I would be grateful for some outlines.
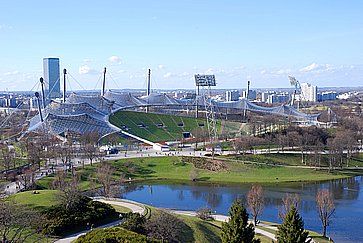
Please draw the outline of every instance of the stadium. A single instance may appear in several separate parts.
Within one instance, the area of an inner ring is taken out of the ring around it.
[[[92,94],[88,95],[73,93],[66,98],[64,89],[63,96],[63,101],[51,100],[48,105],[41,107],[40,97],[45,97],[37,93],[39,107],[38,114],[31,118],[27,132],[48,133],[64,138],[66,133],[72,132],[78,134],[97,133],[101,139],[111,134],[118,134],[131,137],[160,149],[160,142],[179,141],[185,138],[193,137],[193,131],[198,128],[206,128],[210,137],[216,138],[225,127],[231,128],[238,132],[239,123],[217,119],[225,112],[231,111],[243,113],[247,111],[255,113],[289,118],[300,123],[311,125],[317,123],[318,114],[311,115],[303,113],[291,106],[286,104],[274,107],[264,107],[253,103],[247,99],[241,99],[237,101],[218,101],[211,99],[210,93],[211,87],[216,85],[214,75],[203,75],[200,83],[196,82],[197,88],[196,97],[177,99],[162,93],[152,93],[150,87],[150,71],[149,69],[148,86],[145,96],[137,96],[130,93],[111,90],[105,91],[105,74],[101,94]],[[212,82],[206,83],[205,77],[212,78]],[[43,98],[43,104],[47,103]],[[203,92],[199,93],[201,87]],[[196,75],[196,79],[201,75]]]

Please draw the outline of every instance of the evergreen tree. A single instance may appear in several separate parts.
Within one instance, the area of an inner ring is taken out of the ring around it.
[[[248,224],[248,214],[244,206],[240,200],[236,200],[232,205],[229,211],[230,218],[228,222],[222,223],[222,228],[221,237],[223,243],[257,243],[261,241],[258,239],[254,239],[255,233],[254,225],[252,223]]]
[[[300,243],[311,242],[309,241],[311,240],[307,241],[308,236],[308,232],[304,230],[304,223],[302,218],[299,214],[297,210],[294,206],[292,206],[289,212],[285,216],[283,224],[279,225],[276,237],[277,237],[277,242],[280,243]]]

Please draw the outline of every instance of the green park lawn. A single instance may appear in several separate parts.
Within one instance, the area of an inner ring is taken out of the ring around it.
[[[12,200],[16,203],[29,206],[29,207],[42,210],[42,209],[46,209],[54,205],[58,204],[57,194],[60,193],[56,190],[36,190],[34,194],[34,191],[30,191],[20,192],[9,197],[7,200]]]
[[[124,178],[131,178],[132,180],[140,182],[145,181],[162,181],[166,183],[191,182],[190,175],[192,170],[198,171],[197,181],[203,183],[219,183],[223,184],[234,183],[274,183],[287,182],[310,181],[316,181],[343,178],[350,176],[350,174],[336,171],[330,173],[324,170],[317,170],[306,168],[278,167],[267,165],[256,165],[233,161],[224,161],[227,167],[224,171],[215,172],[204,169],[195,169],[191,163],[184,163],[180,157],[149,157],[145,158],[138,158],[122,159],[110,162],[116,170],[113,176],[116,181],[119,181],[121,173]],[[98,164],[92,166],[88,165],[83,169],[77,168],[81,181],[80,185],[81,189],[85,190],[89,188],[89,178],[96,178],[96,171]],[[53,177],[49,176],[38,181],[39,186],[46,189],[50,188]]]

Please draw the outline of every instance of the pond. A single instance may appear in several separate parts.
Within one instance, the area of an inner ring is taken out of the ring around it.
[[[321,226],[316,209],[315,196],[318,190],[324,188],[332,190],[335,199],[336,211],[328,228],[328,235],[332,237],[336,242],[363,242],[363,190],[361,186],[363,182],[363,177],[360,176],[351,178],[320,182],[308,183],[262,184],[264,190],[265,204],[264,211],[259,220],[275,222],[281,222],[278,216],[279,207],[282,199],[286,193],[296,193],[300,195],[301,201],[301,206],[300,211],[305,223],[305,228],[315,231],[321,232]],[[209,207],[218,214],[228,214],[229,207],[236,198],[240,198],[245,199],[247,193],[252,184],[234,185],[217,185],[183,184],[172,185],[164,184],[146,184],[142,185],[130,184],[122,187],[122,197],[127,199],[136,201],[157,207],[184,210],[196,210],[203,207]]]

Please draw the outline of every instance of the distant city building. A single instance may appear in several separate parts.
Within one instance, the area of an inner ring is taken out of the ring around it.
[[[255,100],[257,96],[257,92],[254,90],[249,90],[248,95],[248,99],[251,100]],[[242,98],[247,98],[247,90],[244,90],[242,93]]]
[[[60,73],[59,62],[59,58],[44,58],[43,61],[43,76],[45,83],[45,95],[48,99],[57,98],[61,97],[60,86]]]
[[[301,86],[301,92],[300,97],[301,101],[307,101],[316,102],[318,100],[317,93],[317,86],[312,85],[308,83],[302,83]]]
[[[265,102],[266,103],[268,99],[268,96],[272,93],[268,92],[262,92],[261,95],[261,102]]]
[[[287,93],[281,93],[279,94],[270,94],[268,95],[266,103],[272,104],[275,103],[287,103],[289,101],[290,97],[291,96]]]
[[[238,90],[229,90],[231,91],[226,91],[226,101],[238,101],[240,96],[240,94]]]
[[[338,95],[337,92],[331,91],[326,91],[328,92],[323,92],[318,94],[318,101],[336,100]]]

